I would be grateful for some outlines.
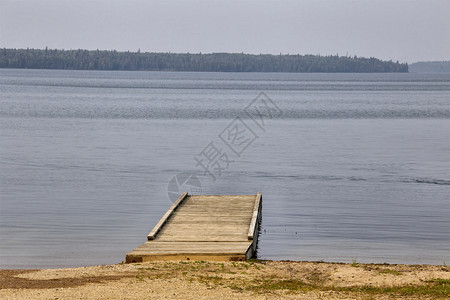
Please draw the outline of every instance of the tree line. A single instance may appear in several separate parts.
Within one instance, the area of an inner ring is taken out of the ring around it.
[[[417,62],[410,65],[409,69],[411,72],[418,73],[450,73],[450,61],[430,61],[426,62]]]
[[[353,72],[408,72],[408,65],[404,63],[385,61],[375,58],[354,57],[334,55],[327,56],[313,55],[279,55],[261,54],[257,55],[240,53],[214,53],[208,54],[174,53],[124,52],[100,50],[85,50],[33,49],[12,49],[2,48],[0,52],[0,68],[58,69],[77,70],[132,70],[155,71],[192,71],[215,72]]]

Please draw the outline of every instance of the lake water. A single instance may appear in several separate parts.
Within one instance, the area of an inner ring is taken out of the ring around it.
[[[316,260],[350,262],[355,259],[359,262],[430,264],[450,264],[450,74],[291,74],[255,73],[113,72],[44,70],[4,70],[0,72],[0,238],[0,268],[46,268],[118,263],[125,259],[125,254],[145,242],[148,233],[172,203],[168,195],[168,184],[175,177],[181,180],[185,174],[197,176],[203,194],[263,194],[263,215],[258,256],[263,259],[288,260]],[[249,119],[244,110],[262,91],[271,99],[259,98],[278,107],[270,119]],[[221,150],[221,174],[213,168],[207,174],[197,162],[208,149]],[[251,139],[243,138],[236,155],[223,135],[237,123],[247,129]]]

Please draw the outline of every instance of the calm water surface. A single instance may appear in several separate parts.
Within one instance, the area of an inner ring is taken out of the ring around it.
[[[0,268],[46,268],[118,263],[124,259],[126,253],[143,243],[148,233],[171,204],[168,195],[168,182],[179,173],[198,175],[204,194],[253,194],[260,190],[263,194],[263,216],[258,256],[263,259],[317,260],[351,262],[355,257],[359,262],[449,264],[450,255],[450,76],[446,74],[285,74],[57,71],[36,70],[0,70],[0,260]],[[258,137],[238,157],[219,138],[220,134],[262,90],[281,108],[282,116],[268,120],[262,129],[247,117],[242,119]],[[193,159],[211,142],[228,154],[231,163],[214,182]]]

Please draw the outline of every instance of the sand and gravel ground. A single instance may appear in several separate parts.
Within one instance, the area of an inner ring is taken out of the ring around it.
[[[447,299],[450,295],[450,268],[446,266],[367,264],[349,264],[314,262],[259,261],[239,262],[218,262],[192,261],[190,262],[153,262],[137,264],[124,264],[62,269],[24,270],[0,270],[0,299],[356,299]]]

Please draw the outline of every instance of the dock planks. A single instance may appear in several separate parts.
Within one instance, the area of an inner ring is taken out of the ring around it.
[[[169,209],[149,234],[145,243],[127,254],[126,263],[156,260],[200,260],[233,261],[247,260],[255,255],[256,251],[258,232],[258,225],[261,218],[262,202],[261,192],[256,195],[189,195],[185,192]]]

